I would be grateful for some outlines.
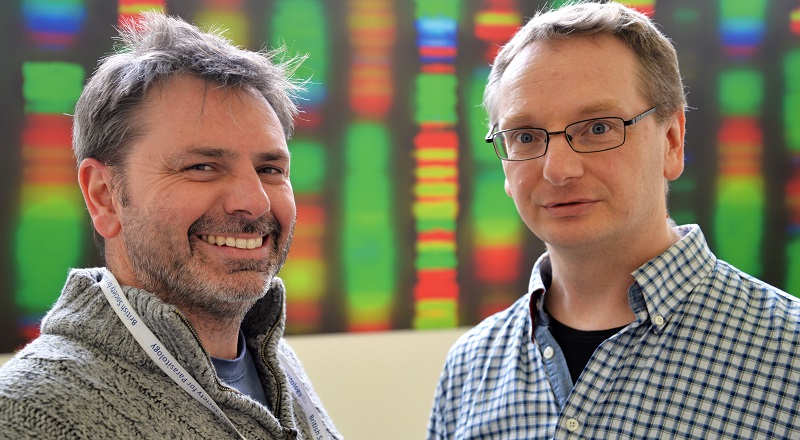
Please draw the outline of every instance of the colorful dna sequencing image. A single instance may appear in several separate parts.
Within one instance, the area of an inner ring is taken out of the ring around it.
[[[121,0],[117,3],[82,0],[22,0],[0,19],[7,32],[8,60],[0,68],[6,112],[3,175],[8,176],[1,196],[10,215],[3,224],[6,264],[0,271],[6,289],[1,300],[0,320],[13,323],[0,347],[7,352],[37,335],[39,321],[58,296],[68,268],[102,264],[93,245],[91,227],[76,180],[76,169],[71,150],[70,113],[85,81],[100,57],[111,50],[115,24],[150,9],[179,15],[203,27],[222,27],[236,44],[254,49],[284,46],[289,55],[310,55],[297,74],[311,79],[302,100],[296,135],[290,144],[298,219],[289,260],[280,275],[287,283],[289,333],[305,333],[445,328],[470,325],[507,306],[525,292],[530,267],[544,248],[519,220],[515,207],[503,190],[503,172],[490,146],[482,142],[488,126],[480,103],[488,69],[499,47],[546,2],[507,0],[340,0],[199,1]],[[670,188],[670,214],[679,223],[700,223],[717,256],[791,293],[800,294],[800,2],[795,0],[631,1],[625,3],[653,17],[676,45],[688,91],[686,171]]]

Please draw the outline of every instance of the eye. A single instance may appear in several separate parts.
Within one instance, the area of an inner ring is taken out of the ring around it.
[[[257,173],[259,174],[262,181],[266,183],[272,183],[277,184],[282,183],[288,180],[289,176],[287,168],[282,166],[276,165],[265,165],[256,169]]]
[[[283,172],[282,168],[271,166],[266,166],[259,169],[259,173],[268,174],[282,174]]]
[[[594,135],[600,135],[608,133],[612,128],[604,121],[596,121],[591,124],[589,128],[589,132]]]
[[[200,163],[202,164],[195,164],[185,168],[184,171],[212,171],[215,169],[212,165],[204,163]]]
[[[535,131],[531,130],[519,129],[512,132],[512,142],[520,144],[527,144],[543,142],[542,136]]]

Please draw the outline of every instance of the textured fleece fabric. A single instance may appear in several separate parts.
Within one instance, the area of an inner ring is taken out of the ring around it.
[[[18,353],[0,369],[0,438],[23,439],[229,439],[238,437],[230,427],[176,384],[151,360],[118,318],[103,295],[99,283],[103,272],[99,269],[71,270],[61,296],[41,323],[41,335]],[[285,291],[281,280],[276,278],[265,296],[250,310],[242,326],[273,412],[243,394],[224,385],[218,380],[210,359],[189,324],[176,309],[145,290],[124,286],[123,291],[143,321],[224,412],[246,439],[316,439],[314,428],[327,430],[333,438],[340,438],[295,355],[282,337],[285,324]],[[314,427],[310,426],[301,406],[289,391],[287,377],[277,358],[277,351],[287,356],[323,419]]]

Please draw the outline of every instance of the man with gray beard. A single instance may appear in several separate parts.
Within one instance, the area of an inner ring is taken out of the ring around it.
[[[0,369],[0,435],[15,438],[200,438],[319,439],[340,437],[313,390],[297,358],[282,337],[285,324],[285,290],[276,275],[286,259],[297,213],[290,180],[290,154],[287,146],[297,108],[293,100],[301,86],[289,77],[299,60],[273,61],[278,53],[258,53],[236,48],[218,34],[202,32],[177,18],[151,13],[122,27],[118,51],[102,60],[75,107],[73,145],[78,162],[78,178],[106,268],[72,270],[59,300],[41,323],[41,335]]]

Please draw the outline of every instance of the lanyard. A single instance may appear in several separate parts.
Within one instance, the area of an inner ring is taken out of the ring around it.
[[[230,420],[201,386],[177,361],[141,319],[131,306],[116,279],[110,271],[104,269],[103,278],[100,285],[106,298],[122,322],[151,359],[176,383],[188,393],[230,426],[238,435],[242,439],[246,439],[236,428]]]
[[[131,306],[114,275],[108,269],[103,269],[103,280],[99,283],[106,298],[119,318],[146,353],[172,380],[231,427],[241,439],[245,438],[197,381],[183,368],[146,325]],[[326,440],[330,438],[322,423],[318,410],[311,400],[291,365],[283,353],[278,352],[280,362],[287,376],[291,390],[302,407],[313,435],[313,440]]]
[[[321,418],[317,409],[311,400],[294,370],[291,366],[288,360],[282,352],[279,352],[279,359],[283,368],[286,372],[289,383],[289,387],[301,405],[307,418],[308,423],[311,430],[313,440],[326,440],[331,438],[322,424]]]

